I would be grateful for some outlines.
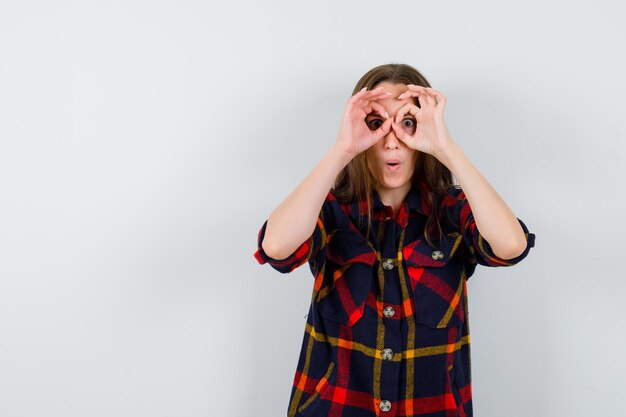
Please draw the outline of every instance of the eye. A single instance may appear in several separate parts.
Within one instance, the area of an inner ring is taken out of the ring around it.
[[[375,130],[379,128],[382,124],[381,119],[372,119],[367,123],[368,125],[371,130]]]
[[[407,118],[403,119],[403,122],[402,122],[405,127],[414,127],[415,123],[415,121],[411,118]]]

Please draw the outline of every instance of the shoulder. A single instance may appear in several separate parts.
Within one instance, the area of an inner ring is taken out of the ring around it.
[[[345,201],[346,199],[341,197],[335,189],[330,189],[326,197],[324,202],[324,206],[335,209],[335,210],[339,210],[343,212],[349,216],[351,207],[356,205],[356,201]]]
[[[355,208],[353,203],[345,203],[341,202],[339,197],[334,189],[330,189],[323,203],[320,215],[323,222],[326,228],[327,232],[329,232],[337,228],[343,227],[347,228]]]
[[[464,192],[459,184],[448,187],[444,196],[442,206],[444,211],[446,212],[447,218],[453,222],[455,226],[459,225],[459,221],[467,217],[467,216],[471,210],[469,203]]]
[[[335,190],[331,188],[326,197],[325,202],[329,202],[338,201],[337,196]]]
[[[323,203],[322,208],[322,215],[327,219],[335,216],[339,206],[339,202],[332,188],[328,193]]]

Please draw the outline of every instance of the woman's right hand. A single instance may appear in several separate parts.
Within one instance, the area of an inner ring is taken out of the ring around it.
[[[390,131],[393,119],[390,118],[384,107],[379,103],[375,101],[382,98],[388,98],[391,93],[384,92],[384,90],[380,87],[373,90],[369,90],[363,89],[350,98],[345,108],[342,118],[337,140],[335,145],[340,149],[352,157],[356,156],[376,143]],[[386,118],[382,125],[377,129],[371,130],[365,121],[366,116],[373,111],[375,111],[382,116]]]

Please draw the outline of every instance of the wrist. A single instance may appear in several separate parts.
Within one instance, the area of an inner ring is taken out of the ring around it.
[[[450,140],[450,143],[445,147],[437,151],[434,156],[442,163],[449,168],[453,160],[455,160],[462,153],[462,149],[454,142]]]
[[[342,163],[345,167],[356,155],[353,154],[346,151],[346,150],[339,146],[335,143],[331,148],[329,152],[335,157],[339,159]]]

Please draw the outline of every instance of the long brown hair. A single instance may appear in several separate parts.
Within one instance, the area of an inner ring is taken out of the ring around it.
[[[444,235],[439,219],[437,210],[449,188],[455,185],[451,171],[435,157],[426,153],[415,151],[418,153],[414,172],[412,178],[412,186],[417,187],[419,181],[425,182],[426,188],[425,199],[430,208],[424,234],[427,242],[432,248],[432,232],[436,227],[440,239]],[[372,212],[371,192],[374,186],[374,179],[367,165],[365,152],[361,152],[352,159],[337,176],[334,186],[334,194],[341,203],[366,200],[368,223],[366,236],[370,236]],[[354,88],[352,96],[365,87],[369,90],[373,89],[380,83],[384,81],[393,83],[412,84],[427,87],[432,87],[425,77],[416,69],[409,65],[392,63],[375,67],[363,75]],[[362,213],[359,213],[359,223],[362,223]]]

